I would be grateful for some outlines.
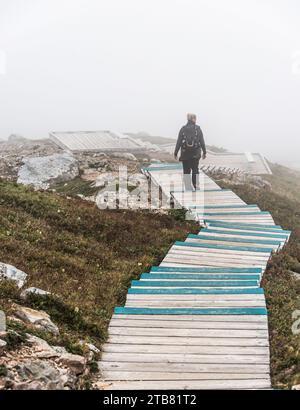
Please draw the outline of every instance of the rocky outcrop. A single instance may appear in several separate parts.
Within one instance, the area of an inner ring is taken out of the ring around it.
[[[86,360],[83,356],[67,353],[61,355],[59,360],[63,365],[67,367],[76,375],[82,374],[84,372],[86,364]]]
[[[27,274],[13,266],[8,264],[5,264],[0,262],[0,280],[6,279],[9,280],[16,282],[17,286],[20,288],[25,284],[27,276]]]
[[[31,185],[38,189],[48,189],[52,183],[70,181],[79,175],[78,161],[69,153],[63,153],[61,154],[55,154],[44,157],[36,157],[24,159],[24,164],[20,169],[18,173],[18,178],[17,182],[26,185]]]
[[[46,312],[34,310],[30,308],[18,305],[14,305],[14,315],[26,323],[33,325],[37,328],[50,333],[54,335],[58,335],[59,331],[58,327],[51,321],[50,316]]]
[[[36,295],[41,297],[50,295],[50,292],[45,291],[41,289],[35,287],[31,287],[29,288],[28,288],[23,291],[22,291],[20,295],[22,299],[26,300],[31,295]]]

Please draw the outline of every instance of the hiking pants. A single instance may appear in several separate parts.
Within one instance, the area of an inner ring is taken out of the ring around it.
[[[194,158],[190,158],[192,159],[184,160],[182,161],[183,167],[184,178],[184,182],[185,190],[192,190],[193,185],[194,189],[199,189],[199,163],[200,159]],[[192,174],[192,179],[191,176],[191,172]],[[192,185],[191,184],[192,181]]]

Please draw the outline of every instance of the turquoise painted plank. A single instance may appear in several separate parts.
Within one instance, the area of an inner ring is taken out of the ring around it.
[[[132,287],[180,287],[184,288],[193,287],[241,287],[246,286],[244,287],[258,286],[258,281],[244,281],[246,280],[240,281],[211,281],[207,280],[203,281],[162,281],[152,281],[134,280],[130,283]]]
[[[266,316],[268,311],[264,308],[204,308],[200,309],[190,308],[169,308],[165,309],[161,308],[142,308],[116,307],[114,311],[115,314],[150,315],[262,315]]]
[[[150,289],[134,288],[130,288],[128,291],[129,294],[173,294],[177,295],[182,294],[210,295],[216,294],[217,295],[237,295],[242,294],[240,295],[251,294],[264,294],[264,290],[260,288],[248,289],[191,289],[187,288],[179,289]]]
[[[182,170],[182,164],[175,164],[173,165],[162,166],[154,167],[146,167],[142,168],[142,170],[148,172],[159,171],[176,170]]]
[[[207,216],[239,216],[241,215],[246,216],[257,215],[255,216],[266,215],[272,215],[268,212],[256,211],[258,212],[231,212],[205,213],[200,215]],[[197,212],[196,212],[197,214],[199,213]]]
[[[268,253],[272,253],[274,249],[270,248],[247,247],[223,245],[207,244],[198,243],[186,242],[180,242],[178,241],[173,244],[176,246],[189,247],[196,248],[217,249],[224,250],[243,251],[247,252]]]
[[[236,274],[187,274],[157,273],[144,273],[141,275],[141,279],[179,279],[202,280],[207,280],[222,279],[226,280],[230,279],[239,280],[260,280],[260,274],[251,275],[245,274],[246,275]]]
[[[262,240],[253,239],[233,238],[226,238],[215,236],[208,236],[199,234],[199,235],[190,234],[189,236],[188,234],[188,238],[195,239],[201,239],[209,241],[220,241],[229,242],[246,243],[250,243],[261,244],[278,246],[279,247],[281,243],[280,241]]]
[[[262,268],[257,268],[251,267],[247,268],[227,267],[199,267],[195,268],[189,267],[178,267],[174,266],[174,267],[170,266],[166,267],[162,266],[154,266],[151,268],[151,272],[190,272],[199,273],[203,272],[208,273],[224,273],[222,272],[231,273],[257,273],[261,274],[262,272]]]
[[[199,232],[208,232],[212,233],[230,235],[249,236],[253,236],[269,238],[276,238],[283,239],[287,240],[288,236],[287,234],[276,234],[276,235],[269,233],[243,232],[232,230],[220,230],[208,228],[204,228]]]
[[[270,232],[281,232],[290,234],[292,232],[283,230],[280,226],[276,225],[253,224],[249,224],[241,222],[231,222],[229,221],[227,222],[223,220],[219,221],[220,220],[216,220],[214,221],[210,221],[209,224],[210,226],[236,228],[236,229],[259,230]]]

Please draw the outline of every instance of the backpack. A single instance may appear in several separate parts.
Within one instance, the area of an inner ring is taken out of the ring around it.
[[[194,124],[192,125],[188,125],[184,127],[183,132],[183,136],[181,148],[185,151],[186,150],[196,150],[200,148],[200,140],[197,128]]]

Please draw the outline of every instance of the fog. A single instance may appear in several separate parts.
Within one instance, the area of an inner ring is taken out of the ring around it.
[[[176,138],[180,127],[184,124],[187,111],[196,113],[207,143],[225,147],[230,150],[261,152],[273,161],[300,163],[300,117],[299,113],[300,87],[300,2],[295,0],[55,0],[0,0],[0,139],[16,133],[29,137],[46,137],[50,131],[111,129],[126,132],[146,131],[152,134]]]

